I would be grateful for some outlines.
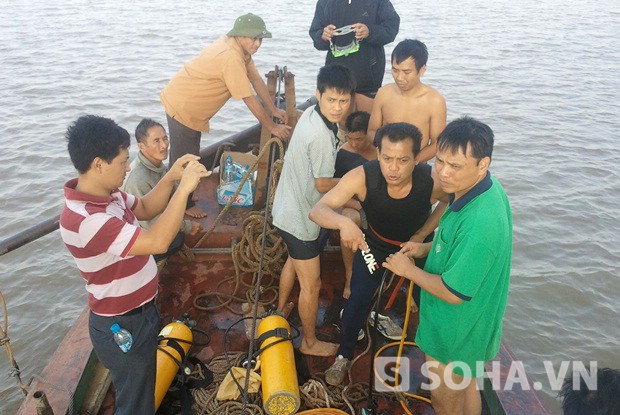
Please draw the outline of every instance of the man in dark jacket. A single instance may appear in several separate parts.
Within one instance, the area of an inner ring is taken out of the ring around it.
[[[314,17],[309,32],[316,49],[328,51],[325,65],[338,64],[348,67],[353,73],[357,83],[356,94],[352,104],[357,104],[357,110],[365,111],[371,113],[374,97],[381,86],[385,70],[385,55],[384,46],[394,40],[399,30],[400,19],[389,0],[318,0]],[[350,113],[354,110],[355,105],[350,105]]]

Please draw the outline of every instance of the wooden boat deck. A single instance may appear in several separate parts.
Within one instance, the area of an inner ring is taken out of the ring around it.
[[[160,293],[157,302],[166,324],[173,318],[179,318],[186,312],[197,321],[198,328],[208,332],[211,337],[210,345],[199,351],[193,350],[197,357],[206,362],[222,352],[221,347],[225,330],[240,317],[223,308],[208,312],[196,309],[193,303],[196,296],[202,293],[215,291],[219,282],[224,278],[235,275],[234,265],[229,251],[232,243],[241,240],[241,226],[251,207],[231,207],[209,237],[198,247],[206,250],[196,255],[195,262],[188,263],[177,257],[170,258],[160,278]],[[339,315],[345,301],[342,295],[344,284],[344,270],[339,250],[328,246],[321,259],[322,277],[317,324],[317,334],[320,339],[337,343],[339,339]],[[215,193],[218,181],[215,174],[201,183],[195,194],[198,198],[197,204],[207,213],[207,217],[199,221],[204,229],[209,229],[223,208],[217,204]],[[243,324],[239,324],[230,331],[227,346],[229,351],[248,351],[248,342]],[[333,357],[327,358],[307,356],[306,361],[312,374],[322,373],[333,363]],[[353,382],[368,381],[369,353],[352,367]],[[402,325],[405,305],[405,292],[395,304],[389,314],[393,314],[395,321]],[[423,353],[415,348],[407,354],[411,361],[412,368],[419,368],[424,360]],[[434,414],[432,408],[427,403],[420,403],[414,409],[416,414]],[[296,307],[289,317],[289,323],[301,329],[301,322]],[[408,330],[408,338],[413,339],[417,325],[417,314],[413,314]],[[412,384],[416,388],[423,380],[418,369],[412,371]],[[277,287],[278,279],[266,274],[262,282]],[[297,304],[299,289],[296,284],[289,300]],[[219,290],[231,292],[235,285],[231,282],[220,286]],[[236,295],[245,298],[247,288],[242,286]],[[366,339],[358,343],[358,352],[363,351],[367,343]],[[193,246],[200,237],[186,239],[188,245]],[[241,313],[241,304],[232,302],[232,307]],[[387,344],[388,340],[379,335],[379,345]],[[243,274],[245,281],[251,283],[252,274]],[[300,347],[301,336],[294,340],[294,347]],[[399,404],[391,402],[389,406],[401,408]],[[208,305],[217,304],[213,298]],[[385,353],[396,353],[396,348]]]
[[[230,252],[232,243],[241,240],[243,221],[251,208],[232,207],[210,235],[196,251],[196,259],[192,262],[185,262],[178,256],[171,257],[160,277],[160,288],[157,303],[163,316],[164,324],[187,313],[197,322],[197,327],[209,333],[212,341],[203,348],[193,347],[189,352],[205,362],[222,353],[223,332],[240,317],[224,308],[208,312],[196,309],[193,303],[195,297],[201,293],[214,291],[219,281],[235,274]],[[317,332],[320,338],[327,341],[338,342],[340,313],[344,303],[342,296],[344,284],[344,272],[338,248],[328,246],[322,258],[322,285],[320,293]],[[54,375],[58,377],[75,372],[74,376],[59,383],[75,389],[83,395],[94,356],[88,337],[86,311],[72,329],[65,340],[72,347],[60,348],[43,373],[45,377]],[[533,390],[524,391],[519,388],[512,391],[483,391],[484,414],[547,414],[547,410]],[[207,217],[199,220],[204,230],[209,229],[223,207],[216,204],[215,195],[218,179],[214,175],[201,183],[195,193],[199,200],[198,205],[207,212]],[[410,358],[411,392],[415,393],[417,388],[424,380],[418,370],[424,360],[422,351],[406,347],[404,355]],[[45,385],[37,384],[32,390],[45,390],[56,413],[65,413],[69,405],[66,393],[58,393]],[[243,323],[231,329],[228,345],[228,351],[247,351],[248,343]],[[396,302],[386,314],[390,315],[402,326],[405,309],[406,283]],[[367,381],[370,355],[366,354],[352,369],[353,382]],[[306,362],[312,374],[316,375],[326,370],[332,362],[332,358],[307,357]],[[496,360],[500,360],[502,377],[504,382],[514,355],[503,345]],[[409,408],[415,414],[434,414],[432,407],[425,402],[409,400]],[[399,414],[404,411],[396,401],[378,401],[381,410],[388,414]],[[104,415],[113,414],[113,393],[110,389],[98,414]],[[35,413],[31,393],[17,415]],[[414,338],[417,325],[417,314],[413,314],[407,332],[409,341]],[[300,328],[301,324],[296,308],[289,318],[290,324]],[[295,287],[289,300],[297,303],[299,288]],[[199,237],[186,238],[187,246],[192,246],[198,241]],[[277,280],[267,275],[263,281],[277,286]],[[366,347],[366,339],[358,343],[358,353]],[[232,283],[221,285],[220,290],[232,290]],[[237,294],[244,298],[246,288],[242,286]],[[389,342],[380,335],[379,346]],[[241,304],[233,302],[232,307],[240,311]],[[245,273],[244,278],[249,282],[252,276]],[[396,354],[396,347],[386,353]],[[294,343],[299,346],[299,337]]]

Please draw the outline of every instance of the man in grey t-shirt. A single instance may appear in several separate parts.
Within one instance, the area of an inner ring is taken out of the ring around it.
[[[141,198],[148,194],[167,173],[167,168],[163,162],[168,158],[169,141],[164,127],[159,123],[146,117],[136,126],[135,137],[140,151],[131,164],[121,189],[126,192]],[[201,230],[200,224],[195,221],[184,219],[179,232],[170,245],[167,253],[154,255],[156,262],[179,251],[183,246],[185,234],[194,235]],[[150,229],[161,215],[159,215],[148,221],[140,221],[141,226],[145,229]]]
[[[299,312],[302,321],[303,335],[300,351],[304,354],[322,356],[334,355],[337,349],[336,344],[319,341],[316,337],[315,328],[318,309],[318,298],[321,284],[319,255],[322,245],[319,239],[320,228],[308,218],[310,211],[325,193],[335,186],[339,179],[333,179],[338,140],[336,136],[338,130],[337,123],[347,112],[355,86],[355,82],[349,69],[339,65],[332,65],[321,68],[318,75],[316,96],[319,104],[307,109],[298,121],[288,149],[284,158],[284,165],[275,196],[273,208],[273,223],[286,243],[289,255],[280,277],[278,311],[283,312],[297,275],[300,283]]]

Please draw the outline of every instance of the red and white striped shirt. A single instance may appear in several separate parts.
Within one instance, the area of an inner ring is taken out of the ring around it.
[[[62,238],[74,259],[82,275],[87,282],[86,287],[89,294],[88,305],[94,313],[104,316],[112,316],[125,313],[153,299],[158,290],[158,273],[156,263],[151,255],[128,256],[128,253],[141,232],[141,227],[133,212],[138,202],[136,197],[119,190],[113,191],[109,197],[102,197],[85,194],[75,190],[77,178],[66,183],[64,188],[65,204],[60,219],[60,231]]]

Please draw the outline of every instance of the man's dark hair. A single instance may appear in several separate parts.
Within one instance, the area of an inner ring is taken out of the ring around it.
[[[160,126],[158,127],[165,128],[160,123],[153,120],[149,118],[143,118],[140,122],[136,128],[135,133],[135,138],[138,143],[143,143],[148,136],[148,130],[153,127]]]
[[[71,125],[67,128],[66,136],[70,158],[74,166],[80,174],[86,173],[89,169],[94,159],[98,157],[109,163],[120,153],[121,149],[127,149],[130,145],[130,136],[128,132],[110,119],[93,115],[86,115],[80,117]]]
[[[589,389],[583,378],[580,379],[579,389],[573,390],[573,380],[572,375],[566,378],[558,395],[562,400],[562,406],[564,415],[609,415],[620,414],[620,371],[608,368],[604,368],[597,370],[597,385],[596,389]]]
[[[391,62],[399,64],[409,58],[413,58],[418,73],[426,64],[428,59],[428,53],[426,45],[422,42],[418,40],[406,39],[396,45],[391,56]]]
[[[334,89],[340,93],[348,93],[353,94],[356,87],[355,79],[351,71],[347,68],[341,65],[330,65],[320,68],[317,78],[317,88],[320,94],[323,94],[327,88]]]
[[[361,131],[367,133],[368,126],[370,117],[370,114],[364,111],[355,111],[348,116],[345,122],[345,128],[347,132],[356,132]]]
[[[413,141],[413,152],[414,156],[417,156],[421,148],[421,144],[422,134],[417,127],[409,123],[403,122],[398,122],[384,125],[377,130],[374,139],[374,144],[381,152],[382,146],[382,140],[387,137],[390,142],[395,143],[410,139]]]
[[[438,150],[442,151],[449,150],[453,153],[461,152],[467,156],[467,148],[469,143],[471,150],[471,154],[479,161],[483,158],[488,156],[491,160],[494,142],[494,134],[489,126],[468,116],[464,116],[449,123],[437,139]]]

